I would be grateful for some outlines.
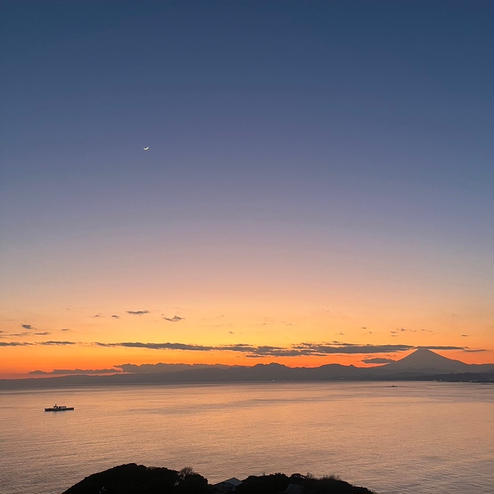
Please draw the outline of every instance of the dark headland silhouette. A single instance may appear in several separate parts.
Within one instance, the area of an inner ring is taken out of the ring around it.
[[[358,367],[351,365],[329,364],[314,368],[298,367],[289,367],[275,363],[246,366],[162,364],[139,366],[129,364],[121,367],[129,368],[130,372],[123,372],[107,375],[67,375],[56,377],[0,380],[0,389],[86,386],[103,385],[208,383],[291,381],[398,380],[432,380],[453,381],[494,382],[494,364],[467,364],[460,361],[446,358],[426,348],[419,348],[414,352],[399,360],[383,365],[372,367]]]
[[[207,479],[193,471],[190,467],[177,471],[165,468],[151,467],[134,464],[128,464],[115,467],[108,470],[91,475],[68,489],[62,494],[234,494],[373,494],[371,490],[361,487],[357,487],[334,477],[325,477],[318,479],[310,475],[293,474],[290,476],[280,473],[258,476],[251,476],[243,480],[232,478],[213,485],[209,484]]]

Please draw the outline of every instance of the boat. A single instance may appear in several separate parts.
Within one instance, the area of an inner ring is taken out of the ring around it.
[[[47,412],[52,412],[65,411],[69,411],[74,410],[74,407],[68,407],[64,405],[58,405],[56,404],[52,407],[48,407],[44,409],[46,413]]]

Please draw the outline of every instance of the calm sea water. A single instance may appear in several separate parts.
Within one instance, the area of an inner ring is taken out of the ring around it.
[[[189,465],[213,482],[235,476],[240,478],[265,472],[335,474],[350,482],[370,488],[381,494],[439,494],[492,494],[494,482],[493,467],[494,397],[492,385],[465,383],[408,383],[322,383],[115,387],[6,392],[0,393],[0,493],[5,494],[58,494],[87,475],[122,463],[133,462],[176,469]],[[44,413],[43,408],[55,402],[75,406],[74,412]]]

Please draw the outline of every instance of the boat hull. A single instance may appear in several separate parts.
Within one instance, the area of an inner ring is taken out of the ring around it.
[[[69,407],[65,408],[45,408],[44,411],[47,412],[55,412],[70,411],[74,410],[74,407]]]

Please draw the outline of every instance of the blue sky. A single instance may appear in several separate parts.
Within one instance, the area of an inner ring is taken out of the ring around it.
[[[315,2],[57,1],[4,1],[2,19],[2,142],[1,197],[2,261],[7,295],[17,311],[33,302],[23,297],[43,279],[45,296],[50,296],[50,282],[73,272],[72,288],[81,278],[104,282],[106,267],[115,259],[130,260],[140,249],[142,270],[151,276],[153,265],[177,262],[157,252],[156,245],[164,245],[171,252],[184,251],[180,266],[195,265],[198,254],[188,252],[192,243],[204,247],[204,263],[212,262],[219,271],[219,257],[232,255],[230,270],[242,263],[244,245],[257,246],[258,269],[268,269],[283,249],[292,248],[292,262],[304,257],[304,251],[335,252],[334,264],[361,267],[364,279],[379,272],[402,279],[416,290],[433,280],[436,294],[457,283],[457,297],[477,297],[484,310],[490,295],[492,256],[492,116],[493,56],[492,1],[347,1]],[[329,260],[321,254],[303,265],[307,273],[323,271]],[[51,300],[72,287],[56,285]],[[207,282],[199,276],[196,285],[207,291]],[[245,273],[238,269],[239,284]]]

